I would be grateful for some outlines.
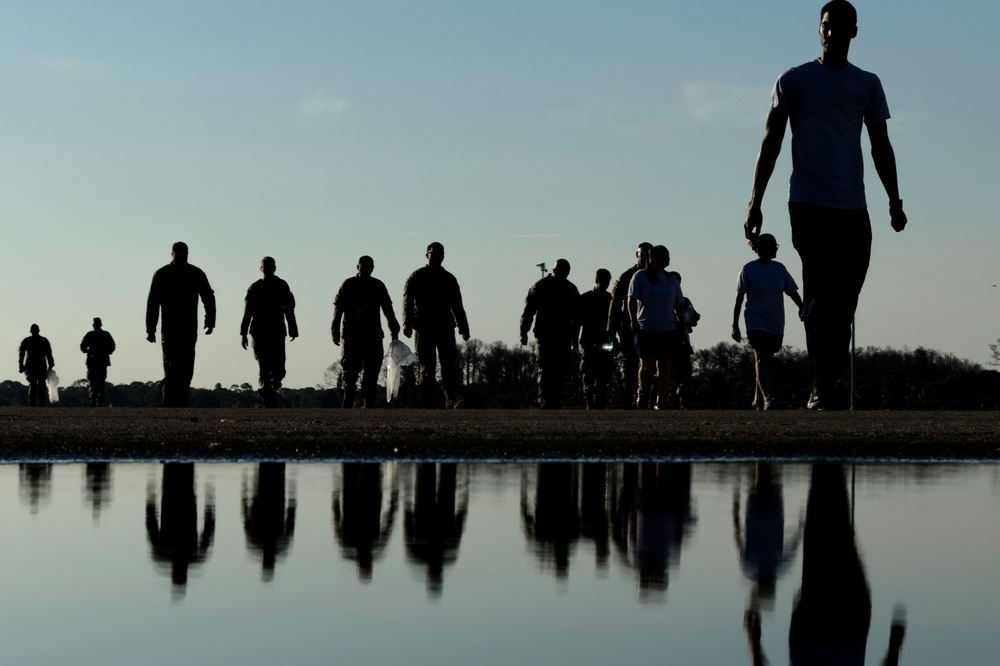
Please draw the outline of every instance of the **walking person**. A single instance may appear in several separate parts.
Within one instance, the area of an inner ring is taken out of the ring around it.
[[[299,336],[295,314],[295,299],[287,283],[276,275],[276,262],[271,256],[265,256],[260,263],[260,271],[263,277],[251,284],[245,297],[245,307],[240,329],[241,345],[245,351],[248,347],[248,332],[252,339],[253,354],[259,365],[259,393],[265,408],[276,408],[278,404],[278,393],[286,373],[285,335],[293,341]]]
[[[611,290],[612,299],[608,314],[607,331],[609,343],[619,339],[622,356],[624,361],[622,370],[623,390],[621,409],[634,409],[636,405],[639,369],[639,359],[635,347],[628,309],[628,292],[630,283],[636,272],[645,268],[652,245],[647,242],[642,242],[637,247],[635,254],[636,262],[623,272],[615,282]]]
[[[22,340],[19,347],[19,372],[25,375],[28,382],[29,406],[45,407],[47,400],[47,390],[46,383],[49,371],[54,368],[54,360],[50,344],[47,338],[40,336],[40,327],[36,324],[32,324],[30,328],[30,335]]]
[[[415,352],[418,358],[420,378],[421,403],[424,408],[437,405],[437,364],[440,359],[442,383],[445,407],[458,407],[461,403],[461,385],[455,337],[456,326],[464,342],[470,339],[469,325],[457,279],[442,266],[445,255],[444,246],[437,241],[427,246],[427,264],[411,274],[404,285],[403,302],[403,333],[408,338],[415,334]]]
[[[571,353],[577,348],[577,333],[579,329],[576,319],[580,296],[578,289],[568,278],[571,264],[565,259],[558,259],[550,273],[533,285],[528,291],[520,323],[520,343],[526,346],[534,318],[534,332],[538,368],[539,404],[542,409],[561,409],[565,384]]]
[[[601,268],[596,273],[594,287],[580,296],[580,302],[578,322],[579,330],[579,343],[582,353],[580,369],[587,409],[606,409],[608,404],[608,391],[609,383],[614,367],[614,360],[606,329],[607,317],[611,304],[612,297],[608,290],[612,275],[607,269]]]
[[[778,244],[772,234],[761,234],[753,247],[759,259],[747,263],[739,273],[733,323],[732,336],[734,341],[741,342],[742,337],[739,325],[739,315],[746,298],[745,320],[748,340],[753,351],[756,375],[754,397],[751,405],[756,410],[771,410],[776,404],[773,395],[773,357],[782,348],[785,318],[783,296],[787,295],[801,312],[803,305],[796,283],[783,264],[775,260]]]
[[[157,270],[154,274],[147,299],[146,316],[147,342],[156,343],[156,330],[162,309],[160,329],[164,374],[161,384],[164,407],[186,407],[194,370],[195,350],[198,334],[198,301],[200,296],[205,311],[204,322],[205,335],[210,335],[214,329],[216,317],[216,305],[214,293],[204,272],[188,262],[188,246],[182,242],[175,242],[172,247],[170,263]]]
[[[635,406],[639,409],[648,409],[651,390],[655,379],[656,399],[653,409],[666,409],[671,376],[671,362],[673,353],[687,341],[684,298],[678,279],[666,270],[670,261],[669,251],[664,245],[657,245],[650,251],[648,263],[644,269],[635,273],[629,286],[628,295],[628,309],[637,353],[640,359],[638,400]]]
[[[819,35],[822,57],[783,72],[776,81],[757,163],[744,231],[748,241],[756,242],[763,223],[761,203],[780,152],[787,124],[792,126],[792,172],[788,202],[793,244],[801,259],[807,348],[813,371],[813,388],[806,407],[821,410],[835,408],[834,387],[848,367],[852,323],[870,261],[872,232],[864,188],[861,127],[867,128],[873,162],[889,200],[889,216],[893,230],[902,231],[908,221],[899,194],[895,155],[888,136],[887,121],[890,116],[881,82],[876,75],[859,69],[848,61],[849,45],[858,32],[856,9],[846,0],[830,0],[820,11]]]
[[[384,351],[383,345],[384,333],[381,324],[380,312],[384,315],[393,341],[398,339],[400,327],[393,310],[390,296],[383,282],[372,276],[374,269],[374,260],[368,255],[359,257],[356,276],[346,279],[335,296],[332,328],[332,342],[342,349],[341,361],[343,370],[344,392],[342,406],[349,409],[355,406],[358,379],[360,374],[362,407],[372,408],[376,405],[377,383],[382,367]]]
[[[92,324],[94,329],[85,334],[80,345],[81,352],[86,353],[86,360],[88,387],[88,395],[91,408],[104,406],[105,390],[108,368],[111,364],[110,357],[114,352],[116,347],[115,342],[110,333],[104,330],[101,318],[95,317]]]

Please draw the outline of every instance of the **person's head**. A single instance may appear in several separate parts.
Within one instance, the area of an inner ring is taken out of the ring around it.
[[[825,62],[829,55],[838,59],[846,60],[851,40],[857,35],[857,12],[853,5],[846,0],[831,0],[822,7],[820,14],[819,34]]]
[[[274,275],[276,271],[276,262],[271,256],[264,256],[260,263],[260,272],[266,277],[270,277]]]
[[[596,271],[595,278],[595,287],[601,291],[605,291],[609,288],[612,276],[610,272],[606,269],[602,268]]]
[[[183,242],[175,242],[172,247],[171,255],[173,264],[186,264],[188,257],[188,246]]]
[[[648,261],[650,251],[653,247],[652,243],[642,242],[637,246],[636,255],[636,265],[641,268],[645,267]]]
[[[428,265],[433,266],[439,266],[443,263],[444,255],[444,246],[439,242],[433,242],[427,246],[426,257],[427,257]]]
[[[359,258],[357,266],[357,275],[360,277],[367,277],[371,276],[374,270],[374,261],[372,257],[366,255]]]
[[[33,335],[37,335],[40,333],[40,329],[38,325],[36,324],[32,324],[29,329],[31,334]]]
[[[664,245],[657,245],[650,250],[648,268],[656,270],[662,270],[669,266],[670,260],[669,250]]]
[[[769,261],[775,258],[778,250],[778,244],[774,236],[770,234],[761,234],[753,245],[753,249],[761,261]]]
[[[102,328],[102,321],[100,317],[97,317],[93,318],[93,327],[96,331]]]
[[[565,258],[561,258],[556,261],[554,266],[551,271],[551,273],[555,278],[566,279],[570,273],[570,263]]]

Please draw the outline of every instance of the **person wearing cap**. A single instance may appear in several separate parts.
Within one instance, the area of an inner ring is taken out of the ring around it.
[[[566,376],[569,366],[571,352],[577,348],[577,336],[579,329],[577,318],[580,296],[578,289],[568,278],[571,268],[568,260],[562,258],[557,260],[550,273],[532,285],[527,294],[520,322],[520,343],[527,346],[529,331],[534,320],[533,332],[536,342],[537,368],[539,392],[539,404],[542,409],[561,409]]]
[[[415,352],[418,358],[422,399],[422,407],[433,407],[436,402],[436,373],[438,357],[440,357],[442,384],[446,407],[459,407],[461,402],[460,395],[461,385],[455,337],[455,328],[466,342],[470,337],[469,325],[457,279],[442,267],[445,253],[442,243],[434,242],[426,247],[427,265],[411,273],[404,286],[403,301],[403,333],[408,338],[415,333]]]
[[[45,406],[47,393],[46,386],[48,371],[55,367],[50,343],[47,338],[40,336],[40,327],[36,324],[32,324],[30,328],[30,336],[23,339],[19,347],[19,372],[25,374],[28,384],[29,406]]]
[[[193,377],[196,345],[198,334],[198,302],[199,296],[205,309],[204,326],[206,335],[210,335],[214,329],[216,317],[216,303],[214,293],[204,272],[200,269],[188,263],[188,246],[182,242],[177,242],[172,245],[171,262],[155,271],[151,284],[146,306],[146,323],[147,341],[155,344],[157,326],[162,309],[162,321],[160,327],[164,376],[161,384],[164,407],[187,407],[189,389]]]
[[[91,407],[98,407],[103,406],[105,394],[105,387],[110,358],[116,347],[115,342],[111,334],[103,329],[101,317],[94,317],[93,322],[93,330],[86,333],[81,342],[80,346],[81,352],[86,354],[87,379],[89,384],[88,393]]]
[[[295,299],[287,283],[276,275],[276,262],[271,256],[265,256],[260,263],[260,271],[264,277],[251,284],[245,297],[245,307],[240,329],[241,345],[245,351],[248,347],[248,333],[253,338],[252,345],[254,356],[259,366],[259,392],[265,408],[278,407],[277,396],[286,372],[285,335],[294,341],[299,335],[294,311]]]
[[[397,340],[400,326],[393,311],[391,299],[383,282],[373,277],[374,259],[367,255],[359,258],[356,275],[345,280],[335,296],[334,305],[334,316],[331,328],[333,344],[342,348],[342,363],[344,383],[343,408],[354,408],[359,375],[361,378],[362,407],[373,408],[376,401],[377,381],[380,374],[384,356],[383,341],[385,335],[381,325],[380,312],[384,314],[392,340]]]

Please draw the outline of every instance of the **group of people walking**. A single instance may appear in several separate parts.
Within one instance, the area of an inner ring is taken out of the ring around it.
[[[807,409],[834,409],[835,382],[846,369],[852,322],[871,256],[872,231],[864,190],[861,127],[867,128],[875,168],[888,196],[891,227],[899,233],[908,223],[898,191],[895,156],[887,132],[888,107],[879,78],[848,63],[849,45],[858,32],[856,9],[846,0],[830,0],[820,11],[821,58],[783,72],[774,85],[743,232],[758,258],[739,271],[732,339],[742,341],[739,318],[745,302],[746,336],[754,353],[756,377],[752,407],[774,409],[772,359],[783,343],[785,294],[795,303],[804,324],[813,382]],[[608,387],[618,349],[623,356],[624,407],[663,409],[671,394],[671,379],[680,390],[690,369],[691,348],[688,335],[698,317],[681,290],[679,274],[667,271],[671,256],[665,246],[642,243],[636,251],[636,263],[620,275],[610,292],[611,272],[599,269],[593,289],[582,295],[568,279],[571,264],[563,258],[528,291],[520,324],[520,342],[526,346],[532,326],[536,342],[540,406],[559,409],[572,352],[582,350],[582,379],[588,409],[608,406]],[[457,279],[443,268],[444,246],[435,242],[426,247],[427,264],[410,275],[403,289],[402,325],[396,320],[386,286],[373,276],[374,260],[366,255],[359,258],[356,275],[343,282],[335,297],[331,340],[341,348],[345,406],[373,406],[383,357],[383,315],[392,339],[414,336],[419,368],[421,405],[457,406],[461,400],[455,331],[467,341],[471,334]],[[215,296],[204,272],[188,262],[188,247],[179,241],[172,247],[172,261],[154,273],[146,308],[147,341],[155,343],[159,323],[164,372],[163,405],[185,406],[194,368],[198,300],[204,305],[204,333],[212,334],[216,317]],[[240,334],[244,349],[251,345],[260,370],[260,396],[265,407],[274,407],[285,372],[285,339],[298,337],[293,292],[276,274],[275,259],[266,256],[259,265],[263,277],[248,288]],[[776,257],[779,244],[772,234],[762,234],[762,200],[789,124],[792,130],[792,173],[788,199],[792,242],[801,259],[803,292]],[[28,378],[30,404],[44,404],[45,378],[54,365],[50,346],[35,324],[19,350],[20,369]],[[95,317],[94,328],[80,344],[87,359],[91,406],[100,406],[114,342]],[[356,384],[362,376],[359,401]]]

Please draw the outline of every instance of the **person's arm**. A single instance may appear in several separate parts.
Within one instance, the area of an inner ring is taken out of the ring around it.
[[[344,298],[344,294],[347,283],[345,283],[340,289],[335,297],[334,304],[334,315],[331,327],[332,340],[335,345],[339,346],[341,339],[341,325],[343,314],[343,309],[341,305],[342,298]]]
[[[529,290],[526,296],[524,309],[520,321],[520,331],[519,340],[522,345],[527,345],[527,338],[532,322],[537,310],[534,285]]]
[[[88,352],[90,344],[89,343],[89,339],[91,336],[89,331],[83,338],[80,344],[80,348],[81,352],[86,353]]]
[[[470,337],[470,327],[464,307],[460,288],[457,279],[453,278],[454,284],[454,289],[452,306],[452,310],[456,320],[458,331],[464,341],[468,341]]]
[[[638,319],[637,321],[638,299],[632,296],[628,297],[627,305],[631,329],[634,335],[640,331]]]
[[[147,340],[152,343],[156,343],[156,330],[158,322],[160,309],[160,304],[159,291],[157,283],[157,275],[154,274],[147,299],[146,313],[145,317],[146,323]]]
[[[253,316],[253,294],[252,296],[253,286],[248,289],[245,299],[245,304],[244,313],[241,322],[240,328],[241,342],[241,346],[244,350],[248,349],[248,332]]]
[[[391,340],[398,340],[400,326],[393,311],[391,299],[386,288],[383,285],[382,292],[382,301],[381,306],[390,332]]]
[[[871,145],[871,153],[874,165],[889,199],[889,205],[891,225],[896,232],[902,231],[908,222],[899,195],[895,154],[888,136],[887,124],[885,120],[876,122],[866,123]]]
[[[626,293],[628,285],[623,285],[621,277],[614,284],[611,291],[612,298],[610,304],[606,329],[609,341],[613,341],[618,334],[621,323],[622,315],[622,311],[625,304]]]
[[[413,327],[413,293],[412,293],[414,277],[415,274],[411,274],[404,284],[402,303],[402,318],[403,334],[408,338],[412,337]]]
[[[52,351],[50,343],[46,339],[45,344],[45,357],[47,360],[49,365],[48,369],[51,370],[54,366],[54,360]]]
[[[797,307],[800,313],[803,306],[803,302],[797,290],[788,294],[790,298]]]
[[[738,292],[735,303],[733,317],[733,321],[731,337],[734,341],[738,343],[742,341],[742,337],[739,322],[739,318],[744,302],[745,294],[741,292]]]
[[[107,333],[106,337],[108,344],[108,348],[107,352],[109,356],[115,352],[116,348],[116,344],[111,334]]]
[[[765,121],[765,130],[755,167],[753,186],[749,203],[749,209],[744,226],[746,239],[755,242],[761,231],[762,223],[761,206],[764,194],[772,174],[781,149],[789,114],[771,106]]]
[[[295,301],[294,296],[286,284],[286,297],[284,308],[284,312],[287,323],[290,340],[295,340],[299,335],[295,313]]]
[[[202,272],[202,284],[199,291],[205,311],[205,324],[204,326],[206,335],[210,335],[213,331],[216,324],[216,300],[212,289],[206,277]]]

